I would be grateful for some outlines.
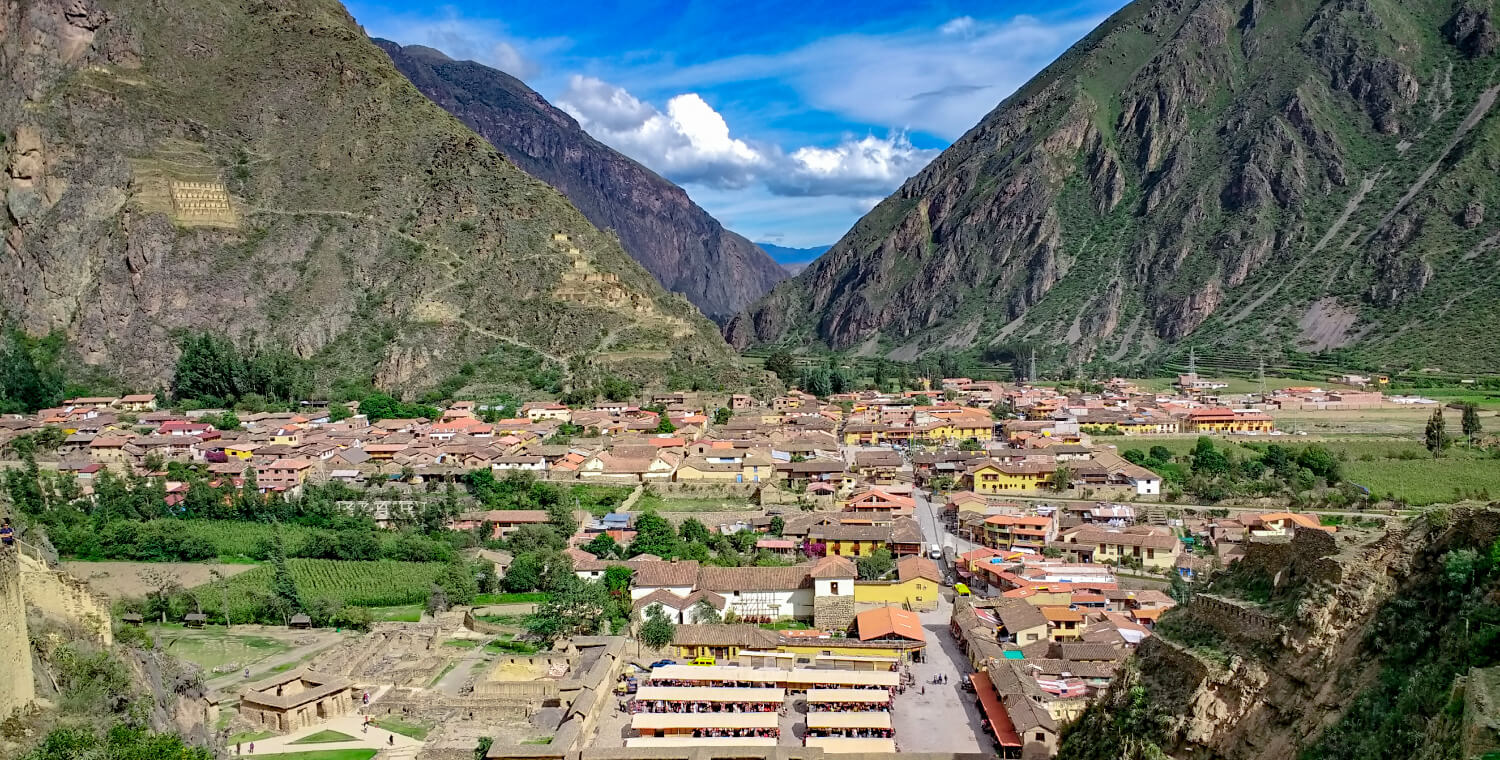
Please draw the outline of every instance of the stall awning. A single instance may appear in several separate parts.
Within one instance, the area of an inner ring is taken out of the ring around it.
[[[1003,747],[1019,748],[1023,746],[1023,742],[998,695],[994,686],[987,673],[982,671],[971,674],[970,678],[979,700],[982,709],[996,738]]]

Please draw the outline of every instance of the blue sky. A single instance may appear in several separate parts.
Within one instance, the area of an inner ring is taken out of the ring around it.
[[[1118,8],[1125,0],[1058,0],[1054,2],[792,2],[544,2],[512,3],[348,0],[348,8],[370,34],[406,44],[423,44],[509,72],[576,117],[591,134],[685,187],[693,198],[730,228],[753,239],[800,247],[833,243],[865,212],[928,162],[1027,79]]]

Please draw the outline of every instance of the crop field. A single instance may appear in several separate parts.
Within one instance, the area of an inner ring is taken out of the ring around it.
[[[303,599],[322,598],[362,607],[392,607],[425,603],[433,581],[444,565],[437,563],[418,563],[387,561],[357,561],[290,559],[287,563]],[[273,568],[269,565],[261,565],[253,570],[235,577],[229,581],[231,616],[237,621],[250,618],[259,598],[268,594]]]
[[[1392,493],[1416,507],[1471,498],[1500,498],[1500,460],[1480,450],[1471,450],[1459,444],[1446,449],[1442,458],[1434,459],[1419,440],[1407,438],[1361,438],[1324,440],[1314,436],[1248,438],[1254,443],[1277,444],[1293,448],[1314,444],[1322,445],[1342,461],[1345,478],[1381,497]],[[1146,451],[1153,446],[1164,446],[1177,456],[1186,455],[1197,443],[1194,437],[1153,438],[1143,436],[1111,441],[1122,451],[1133,448]],[[1255,454],[1243,438],[1230,440],[1215,438],[1215,444],[1245,457]]]

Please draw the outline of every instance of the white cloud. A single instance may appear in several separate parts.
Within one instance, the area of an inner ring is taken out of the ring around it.
[[[697,93],[683,93],[670,98],[663,113],[622,88],[591,77],[574,76],[558,104],[594,136],[677,182],[700,184],[717,188],[743,188],[758,182],[777,195],[862,197],[887,193],[933,158],[939,151],[917,149],[904,134],[894,133],[885,138],[846,136],[834,147],[802,146],[788,153],[778,146],[753,142],[733,136],[726,120]]]
[[[963,16],[952,19],[939,27],[939,31],[944,35],[965,36],[971,34],[975,29],[978,23],[971,16]]]
[[[734,56],[692,66],[636,71],[643,85],[684,91],[716,87],[722,83],[773,80],[795,89],[804,108],[829,112],[860,123],[894,125],[953,139],[973,126],[996,105],[1070,45],[1103,20],[1098,14],[1056,22],[1022,15],[997,23],[961,16],[934,27],[889,34],[848,34],[820,39],[786,52]],[[1117,0],[1099,0],[1100,10],[1117,8]]]

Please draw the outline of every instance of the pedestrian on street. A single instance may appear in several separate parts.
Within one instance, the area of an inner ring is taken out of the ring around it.
[[[240,755],[243,754],[242,749],[241,743],[237,741],[236,746],[236,755]]]
[[[394,746],[394,734],[391,734],[388,738],[388,743],[390,746]]]

